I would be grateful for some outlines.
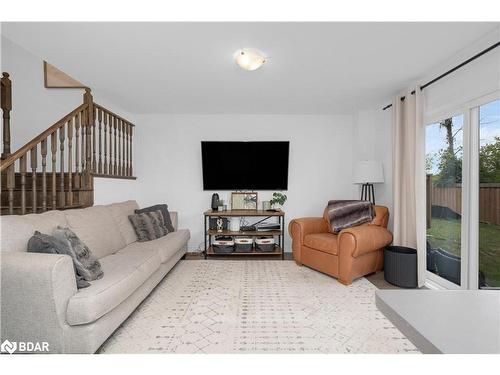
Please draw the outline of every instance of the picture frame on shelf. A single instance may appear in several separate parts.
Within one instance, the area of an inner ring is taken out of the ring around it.
[[[258,204],[258,194],[255,192],[233,192],[231,195],[231,209],[236,210],[257,210]]]

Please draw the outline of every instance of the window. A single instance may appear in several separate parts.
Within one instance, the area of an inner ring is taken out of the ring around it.
[[[479,288],[500,288],[500,100],[495,100],[479,107],[479,236]]]
[[[425,136],[426,192],[427,197],[426,212],[427,266],[428,271],[456,285],[461,285],[461,263],[462,251],[461,246],[462,232],[462,172],[463,150],[463,132],[464,116],[460,115],[441,120],[426,126]]]

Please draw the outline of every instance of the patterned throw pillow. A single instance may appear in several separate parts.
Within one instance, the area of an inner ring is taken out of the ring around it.
[[[157,239],[166,235],[168,231],[165,225],[161,211],[157,209],[157,211],[142,213],[138,214],[130,215],[128,217],[133,226],[137,236],[139,242],[143,242],[152,240]]]
[[[58,226],[53,232],[53,236],[59,240],[67,243],[70,249],[70,255],[73,259],[74,264],[78,274],[82,276],[84,280],[91,281],[99,279],[103,277],[103,273],[100,262],[94,257],[90,249],[85,244],[71,229]]]
[[[70,241],[65,235],[60,233],[63,229],[58,229],[59,232],[60,236],[54,236],[40,233],[39,231],[35,231],[34,235],[30,239],[28,243],[27,250],[29,252],[52,254],[63,254],[68,255],[72,258],[77,286],[78,289],[84,288],[91,285],[88,281],[102,277],[102,273],[100,263],[92,257],[89,249],[85,246],[84,250],[79,250],[78,253],[74,251],[74,246],[70,243],[75,241],[74,240]]]
[[[162,214],[165,226],[167,229],[169,233],[174,232],[174,228],[171,219],[167,204],[158,204],[156,205],[140,209],[136,209],[135,212],[137,214],[151,212],[155,211],[160,210]]]

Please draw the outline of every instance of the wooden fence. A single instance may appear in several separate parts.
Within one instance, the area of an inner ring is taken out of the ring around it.
[[[440,187],[432,186],[431,179],[431,175],[427,175],[427,195],[432,198],[428,200],[427,209],[427,225],[430,226],[431,214],[430,209],[434,206],[438,206],[447,207],[458,214],[462,214],[462,188],[460,183],[449,187]],[[500,225],[500,183],[481,183],[479,186],[479,218],[480,222],[491,224]]]

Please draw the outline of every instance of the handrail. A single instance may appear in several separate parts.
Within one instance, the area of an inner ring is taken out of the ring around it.
[[[94,106],[95,107],[102,110],[103,111],[108,113],[114,117],[119,119],[134,127],[135,127],[135,124],[134,124],[128,120],[127,120],[120,116],[107,109],[101,105],[98,104],[94,102],[93,104]]]
[[[6,159],[1,161],[0,172],[3,172],[17,160],[24,155],[29,151],[36,145],[43,141],[49,136],[56,130],[65,125],[67,121],[74,117],[78,113],[88,108],[88,103],[84,103],[59,120],[53,125],[40,134],[34,138],[29,142],[15,152],[9,155]]]

